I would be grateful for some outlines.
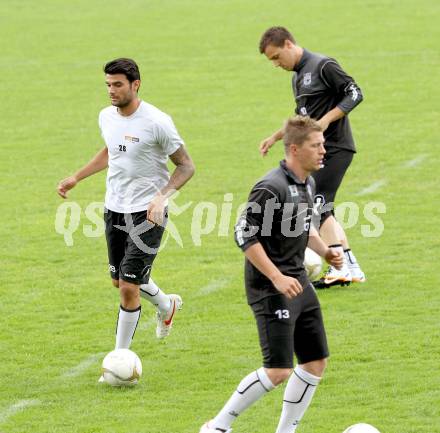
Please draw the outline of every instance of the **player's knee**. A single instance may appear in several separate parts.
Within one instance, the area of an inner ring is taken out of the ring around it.
[[[324,373],[325,369],[327,365],[327,358],[323,358],[323,359],[313,361],[300,365],[301,368],[306,371],[313,375],[318,377],[322,377]]]
[[[123,280],[119,280],[118,286],[120,291],[121,298],[128,301],[132,299],[138,295],[138,287],[134,284],[127,282]]]
[[[322,377],[327,366],[327,358],[326,358],[316,361],[316,372],[317,372],[316,376],[321,377]]]
[[[266,372],[273,385],[276,386],[288,379],[293,370],[290,368],[278,368],[274,369],[266,369]]]
[[[114,287],[119,288],[119,280],[112,279],[112,283]]]

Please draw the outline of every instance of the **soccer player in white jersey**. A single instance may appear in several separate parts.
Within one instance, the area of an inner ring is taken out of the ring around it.
[[[186,183],[194,173],[194,165],[170,117],[155,107],[140,99],[138,93],[141,82],[137,64],[132,59],[120,58],[107,63],[104,68],[105,78],[111,105],[99,113],[99,126],[106,145],[83,167],[74,174],[58,183],[58,194],[66,199],[67,192],[83,179],[108,168],[107,174],[105,204],[105,221],[110,273],[113,285],[120,290],[120,303],[116,334],[116,348],[129,348],[139,320],[141,311],[140,295],[157,307],[157,338],[164,338],[169,334],[175,313],[183,305],[180,295],[166,295],[150,277],[152,265],[160,244],[167,218],[167,198]],[[176,168],[170,176],[167,167],[169,157]]]

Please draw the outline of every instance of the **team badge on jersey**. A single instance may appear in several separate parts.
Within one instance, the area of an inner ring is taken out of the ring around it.
[[[325,197],[321,194],[316,194],[314,198],[314,202],[313,211],[314,215],[320,215],[322,207],[325,205]]]
[[[137,143],[139,142],[139,138],[137,137],[129,136],[127,135],[124,137],[126,142],[129,141],[127,142]]]
[[[299,195],[296,185],[290,185],[288,186],[290,194],[292,198],[297,197]]]
[[[304,74],[303,83],[304,86],[310,86],[311,83],[312,73],[310,72]]]

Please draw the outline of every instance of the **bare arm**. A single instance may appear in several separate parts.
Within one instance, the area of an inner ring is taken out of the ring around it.
[[[328,248],[326,244],[324,242],[319,235],[319,234],[315,227],[311,226],[309,233],[308,245],[307,246],[313,250],[315,252],[322,257],[324,257],[326,253]]]
[[[346,115],[339,107],[335,107],[318,120],[318,122],[324,131],[328,128],[329,124],[335,121],[340,119]]]
[[[108,151],[107,147],[103,147],[92,159],[92,160],[79,170],[73,175],[78,182],[83,179],[103,170],[108,167]]]
[[[83,167],[79,170],[73,175],[61,181],[58,185],[57,191],[59,195],[63,198],[67,198],[67,192],[74,187],[81,180],[107,168],[108,164],[108,151],[107,147],[104,147]]]
[[[270,148],[274,145],[276,141],[278,141],[282,139],[284,134],[284,128],[281,128],[273,133],[272,135],[265,139],[260,143],[260,152],[262,156],[266,156]]]
[[[292,298],[300,294],[303,290],[302,286],[296,278],[290,277],[282,274],[280,271],[269,258],[266,253],[261,244],[258,242],[248,247],[245,251],[245,254],[248,260],[262,273],[270,280],[278,291],[289,298]]]
[[[328,247],[324,242],[319,235],[318,231],[312,226],[309,233],[308,246],[310,248],[315,252],[322,257],[330,264],[334,266],[338,269],[340,269],[343,263],[343,255],[339,253],[336,249]]]
[[[164,210],[166,199],[172,195],[175,191],[180,189],[193,175],[195,171],[194,163],[182,144],[177,151],[170,155],[170,158],[176,167],[172,174],[168,183],[154,198],[150,203],[147,213],[147,219],[156,224],[161,225],[163,221]]]
[[[172,174],[168,183],[162,190],[161,193],[164,195],[168,195],[181,188],[193,175],[195,171],[195,167],[193,162],[191,158],[183,145],[177,151],[170,155],[171,160],[176,167]]]

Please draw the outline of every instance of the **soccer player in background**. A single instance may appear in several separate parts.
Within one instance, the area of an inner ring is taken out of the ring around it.
[[[343,229],[334,217],[334,202],[337,191],[356,151],[349,121],[347,116],[363,99],[361,91],[354,79],[345,73],[336,60],[320,54],[313,53],[299,46],[290,32],[285,27],[270,27],[261,37],[259,49],[276,67],[280,67],[288,71],[293,71],[292,84],[296,105],[296,113],[316,119],[324,131],[326,154],[322,168],[312,174],[316,183],[316,198],[325,208],[321,218],[320,235],[327,244],[344,251],[345,261],[344,266],[339,270],[332,266],[328,268],[322,282],[324,286],[352,282],[365,282],[366,278],[350,248],[347,238]],[[283,130],[279,129],[260,143],[260,152],[264,156],[275,142],[283,138]]]
[[[92,160],[74,174],[58,183],[58,194],[65,199],[68,192],[80,181],[107,168],[107,174],[104,218],[109,262],[109,270],[113,285],[120,290],[120,305],[117,323],[115,348],[129,348],[141,314],[140,295],[157,307],[157,323],[156,334],[159,339],[169,335],[175,313],[183,306],[180,295],[166,295],[155,283],[150,276],[153,263],[160,245],[167,218],[167,198],[186,183],[194,174],[194,166],[176,129],[171,117],[139,98],[138,93],[141,82],[138,65],[132,59],[120,58],[107,63],[104,68],[106,83],[111,105],[99,113],[99,125],[105,145]],[[167,166],[168,157],[173,162],[175,168],[170,177]]]
[[[325,369],[328,352],[326,336],[319,301],[304,268],[304,253],[307,245],[336,268],[341,268],[343,261],[343,253],[326,245],[311,224],[314,204],[314,179],[309,175],[320,168],[325,155],[323,130],[318,122],[308,117],[297,116],[286,123],[283,136],[286,159],[262,178],[251,190],[246,208],[236,225],[235,232],[236,243],[245,253],[245,282],[247,298],[256,319],[264,362],[262,367],[252,372],[244,378],[223,408],[214,418],[203,425],[199,433],[229,433],[233,422],[242,412],[281,383],[288,380],[285,390],[282,411],[276,433],[293,433],[309,405]],[[295,353],[298,363],[293,371],[293,357]]]

